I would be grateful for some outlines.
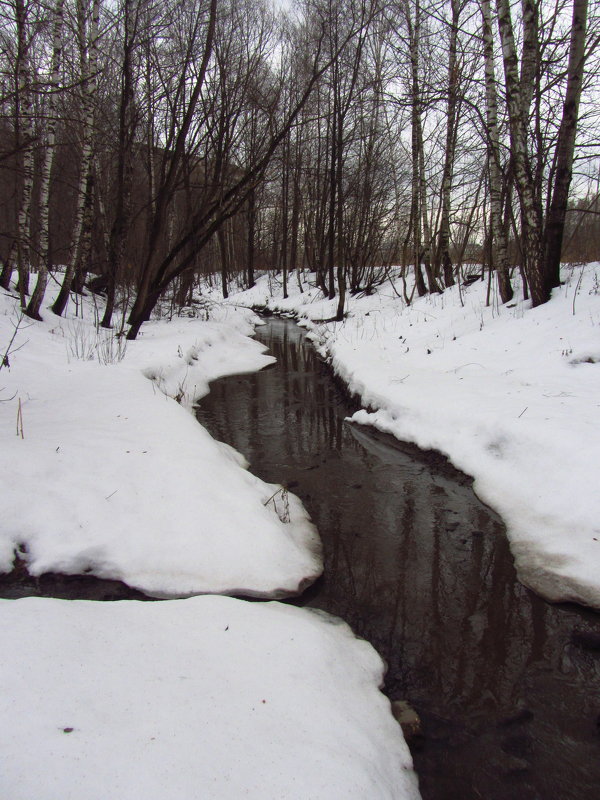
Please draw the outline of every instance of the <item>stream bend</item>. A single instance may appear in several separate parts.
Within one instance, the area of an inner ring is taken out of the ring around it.
[[[413,754],[424,800],[591,800],[599,795],[600,773],[600,615],[572,605],[552,606],[518,583],[501,520],[474,496],[470,479],[453,468],[442,456],[423,453],[378,433],[344,421],[355,410],[300,329],[291,321],[272,318],[256,332],[278,361],[263,372],[217,380],[198,409],[198,418],[214,437],[236,447],[250,462],[250,469],[266,482],[286,484],[305,504],[323,539],[326,574],[296,602],[337,614],[374,645],[389,665],[384,689],[391,699],[406,699],[418,710],[424,725],[424,742]]]

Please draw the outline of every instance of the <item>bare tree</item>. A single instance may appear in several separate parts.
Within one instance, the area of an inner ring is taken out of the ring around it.
[[[465,7],[467,0],[450,0],[451,16],[449,31],[447,75],[446,128],[441,194],[441,210],[435,268],[436,272],[442,271],[444,283],[446,287],[454,284],[452,261],[450,253],[450,239],[451,199],[454,174],[458,126],[458,116],[460,112],[459,93],[462,72],[458,57],[458,38],[461,14]]]
[[[40,207],[39,238],[40,255],[36,285],[25,313],[34,319],[41,320],[40,311],[47,285],[50,266],[49,241],[50,179],[55,152],[57,124],[59,77],[62,53],[64,0],[56,0],[53,12],[53,29],[51,62],[48,86],[47,112],[45,146],[40,173],[39,203]]]
[[[585,58],[588,0],[573,0],[572,19],[567,76],[567,84],[553,167],[554,178],[546,223],[544,260],[547,284],[549,289],[560,285],[560,263],[566,216],[572,173],[574,152],[580,102],[583,84]]]
[[[108,243],[107,287],[105,311],[100,324],[106,328],[111,327],[115,301],[117,276],[122,273],[126,240],[130,224],[132,208],[132,192],[134,143],[138,119],[134,108],[135,94],[134,58],[140,30],[142,5],[141,0],[122,0],[120,11],[122,29],[119,112],[118,120],[115,210]]]
[[[92,203],[94,178],[93,161],[94,110],[95,96],[98,78],[98,49],[100,0],[86,0],[77,0],[78,41],[80,64],[80,79],[82,128],[81,133],[81,159],[76,211],[70,256],[59,292],[51,310],[60,316],[64,313],[77,267],[89,244],[90,231],[89,224],[89,215]]]
[[[493,258],[497,272],[500,295],[503,303],[512,300],[513,294],[509,273],[507,237],[502,217],[502,177],[500,139],[498,121],[498,111],[497,88],[494,63],[494,44],[490,0],[481,0],[481,5],[485,70],[485,81],[488,169],[491,215],[491,235]]]
[[[22,0],[14,0],[12,7],[17,42],[16,55],[14,102],[15,113],[15,150],[17,154],[20,183],[20,197],[18,202],[16,234],[2,276],[2,285],[7,289],[15,266],[18,271],[18,287],[22,309],[26,306],[26,297],[29,292],[31,203],[34,177],[34,131],[31,54],[33,35],[29,6]]]
[[[360,31],[363,21],[349,31],[336,51],[322,59],[323,42],[326,34],[325,26],[321,23],[316,29],[316,39],[314,43],[314,56],[309,76],[299,93],[299,98],[290,110],[281,117],[277,114],[280,80],[271,86],[265,86],[263,99],[264,113],[259,139],[260,147],[253,163],[241,170],[232,170],[225,144],[235,141],[235,129],[229,128],[234,119],[224,120],[225,130],[217,133],[210,159],[204,157],[204,164],[216,158],[212,174],[222,176],[222,167],[229,166],[228,182],[215,182],[198,211],[189,219],[164,257],[157,260],[151,248],[144,267],[142,282],[130,318],[129,338],[135,338],[141,326],[149,317],[161,294],[177,277],[190,268],[197,254],[223,225],[242,208],[252,190],[261,179],[274,154],[294,124],[320,78],[331,66],[345,47]],[[181,151],[185,153],[185,120],[192,120],[206,70],[202,68],[184,113],[184,123],[177,138],[174,154],[168,159],[174,166],[177,162],[177,146],[181,141]],[[213,50],[214,22],[209,21],[206,31],[203,64],[208,65]],[[259,49],[249,51],[251,68],[258,56],[257,68],[266,66]],[[211,4],[211,19],[216,19],[216,3]],[[239,110],[234,116],[237,125]]]

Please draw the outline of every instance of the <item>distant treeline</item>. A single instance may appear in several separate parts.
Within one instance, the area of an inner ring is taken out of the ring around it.
[[[111,326],[116,303],[127,304],[132,338],[166,291],[184,305],[200,275],[219,271],[225,292],[233,274],[252,286],[256,269],[281,270],[284,281],[294,268],[311,269],[327,295],[338,298],[337,317],[343,318],[346,294],[370,289],[393,263],[413,272],[417,293],[438,292],[461,278],[462,264],[481,263],[496,274],[502,301],[512,298],[511,271],[519,268],[534,305],[545,302],[559,281],[559,260],[599,260],[598,109],[592,90],[598,77],[599,21],[583,0],[562,3],[473,0],[299,0],[290,10],[278,11],[262,0],[182,0],[172,5],[153,0],[52,0],[48,3],[7,0],[0,21],[0,281],[5,288],[16,275],[23,307],[32,318],[40,318],[49,279],[58,278],[62,285],[52,311],[63,314],[70,292],[89,286],[107,295],[103,326]]]

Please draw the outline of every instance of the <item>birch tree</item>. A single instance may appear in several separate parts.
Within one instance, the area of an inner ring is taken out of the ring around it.
[[[451,205],[458,127],[458,116],[460,112],[459,95],[461,68],[458,57],[458,39],[461,14],[465,7],[465,0],[450,0],[451,17],[449,28],[447,77],[446,128],[441,193],[441,209],[436,262],[436,272],[441,270],[445,286],[448,287],[454,284],[452,261],[450,253],[450,227]]]
[[[534,0],[523,0],[520,25],[522,33],[521,58],[519,62],[510,3],[506,0],[497,0],[498,29],[502,48],[507,109],[510,132],[511,163],[521,212],[521,247],[533,306],[540,305],[549,299],[553,287],[558,285],[561,244],[570,183],[585,60],[587,1],[573,0],[567,64],[563,66],[561,26],[562,21],[561,10],[550,11],[549,19],[540,23],[540,13],[546,9]],[[557,133],[552,125],[556,93],[563,92],[562,113]],[[528,126],[530,111],[535,125],[529,142]],[[548,198],[548,214],[544,214],[544,197]],[[549,157],[551,161],[550,175],[546,175]]]
[[[40,199],[39,246],[40,252],[39,256],[38,275],[35,288],[25,312],[31,318],[41,320],[40,309],[44,298],[51,266],[49,255],[49,232],[50,180],[55,151],[58,116],[58,101],[59,79],[62,51],[64,0],[57,0],[53,10],[52,35],[52,50],[47,102],[46,107],[47,118],[45,126],[45,140],[39,179],[40,183],[39,195]]]
[[[400,99],[400,104],[409,104],[411,119],[410,152],[411,174],[411,191],[410,212],[404,240],[404,252],[410,250],[415,276],[415,286],[420,297],[429,291],[436,292],[441,290],[435,276],[432,262],[433,246],[425,163],[426,162],[423,123],[426,106],[423,90],[422,70],[423,28],[425,17],[420,0],[407,0],[400,4],[393,21],[396,35],[399,40],[396,50],[400,59],[408,59],[408,64],[402,64],[406,72],[406,96]],[[424,279],[422,269],[424,265],[427,278],[427,285]],[[400,30],[403,26],[405,33]]]
[[[494,58],[494,44],[490,0],[481,0],[482,27],[484,59],[486,109],[488,169],[491,215],[491,235],[494,266],[497,272],[499,291],[503,303],[509,302],[513,296],[509,273],[507,236],[502,217],[502,184],[503,180],[498,117],[498,105]]]
[[[59,292],[51,310],[60,316],[64,313],[68,300],[76,270],[89,244],[90,231],[89,224],[89,214],[93,198],[94,171],[93,166],[94,155],[93,148],[95,97],[98,79],[98,49],[100,0],[86,0],[77,0],[77,16],[80,69],[81,143],[81,158],[76,210],[70,256]]]

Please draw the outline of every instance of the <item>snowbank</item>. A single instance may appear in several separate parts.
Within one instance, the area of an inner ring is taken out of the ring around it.
[[[270,499],[279,487],[265,484],[247,471],[241,455],[214,441],[185,408],[208,391],[208,382],[223,375],[260,369],[273,361],[258,343],[248,338],[257,317],[248,311],[216,306],[209,322],[187,317],[145,324],[138,341],[127,343],[94,326],[94,310],[89,299],[80,310],[85,318],[58,318],[46,311],[44,324],[23,319],[0,377],[0,469],[2,473],[2,514],[0,518],[0,571],[10,571],[17,551],[33,576],[50,571],[117,579],[157,597],[181,597],[207,592],[276,597],[297,593],[322,572],[319,538],[299,500],[289,496],[289,518]],[[15,297],[0,292],[0,359],[4,353],[18,322]]]
[[[250,306],[267,304],[273,309],[298,315],[340,376],[368,409],[353,415],[357,423],[373,425],[400,438],[445,453],[458,467],[475,478],[475,492],[503,516],[521,581],[552,601],[574,600],[600,609],[600,425],[600,265],[566,267],[563,286],[554,292],[551,302],[535,309],[520,299],[502,307],[492,290],[491,303],[486,305],[487,284],[480,282],[416,300],[409,308],[397,295],[402,293],[400,281],[383,284],[374,295],[350,299],[347,318],[341,323],[314,323],[334,315],[336,301],[325,301],[314,286],[300,294],[295,280],[289,279],[290,298],[282,300],[280,288],[271,299],[266,276],[252,290],[234,295],[231,302]]]
[[[251,603],[222,597],[206,596],[185,600],[151,603],[135,602],[101,603],[30,598],[16,601],[0,601],[0,626],[4,632],[0,663],[0,717],[6,722],[0,728],[0,795],[13,800],[105,800],[110,797],[120,800],[218,800],[255,798],[416,800],[419,796],[407,746],[391,714],[389,701],[376,689],[383,676],[383,663],[368,643],[356,639],[346,625],[334,619],[278,603]]]

